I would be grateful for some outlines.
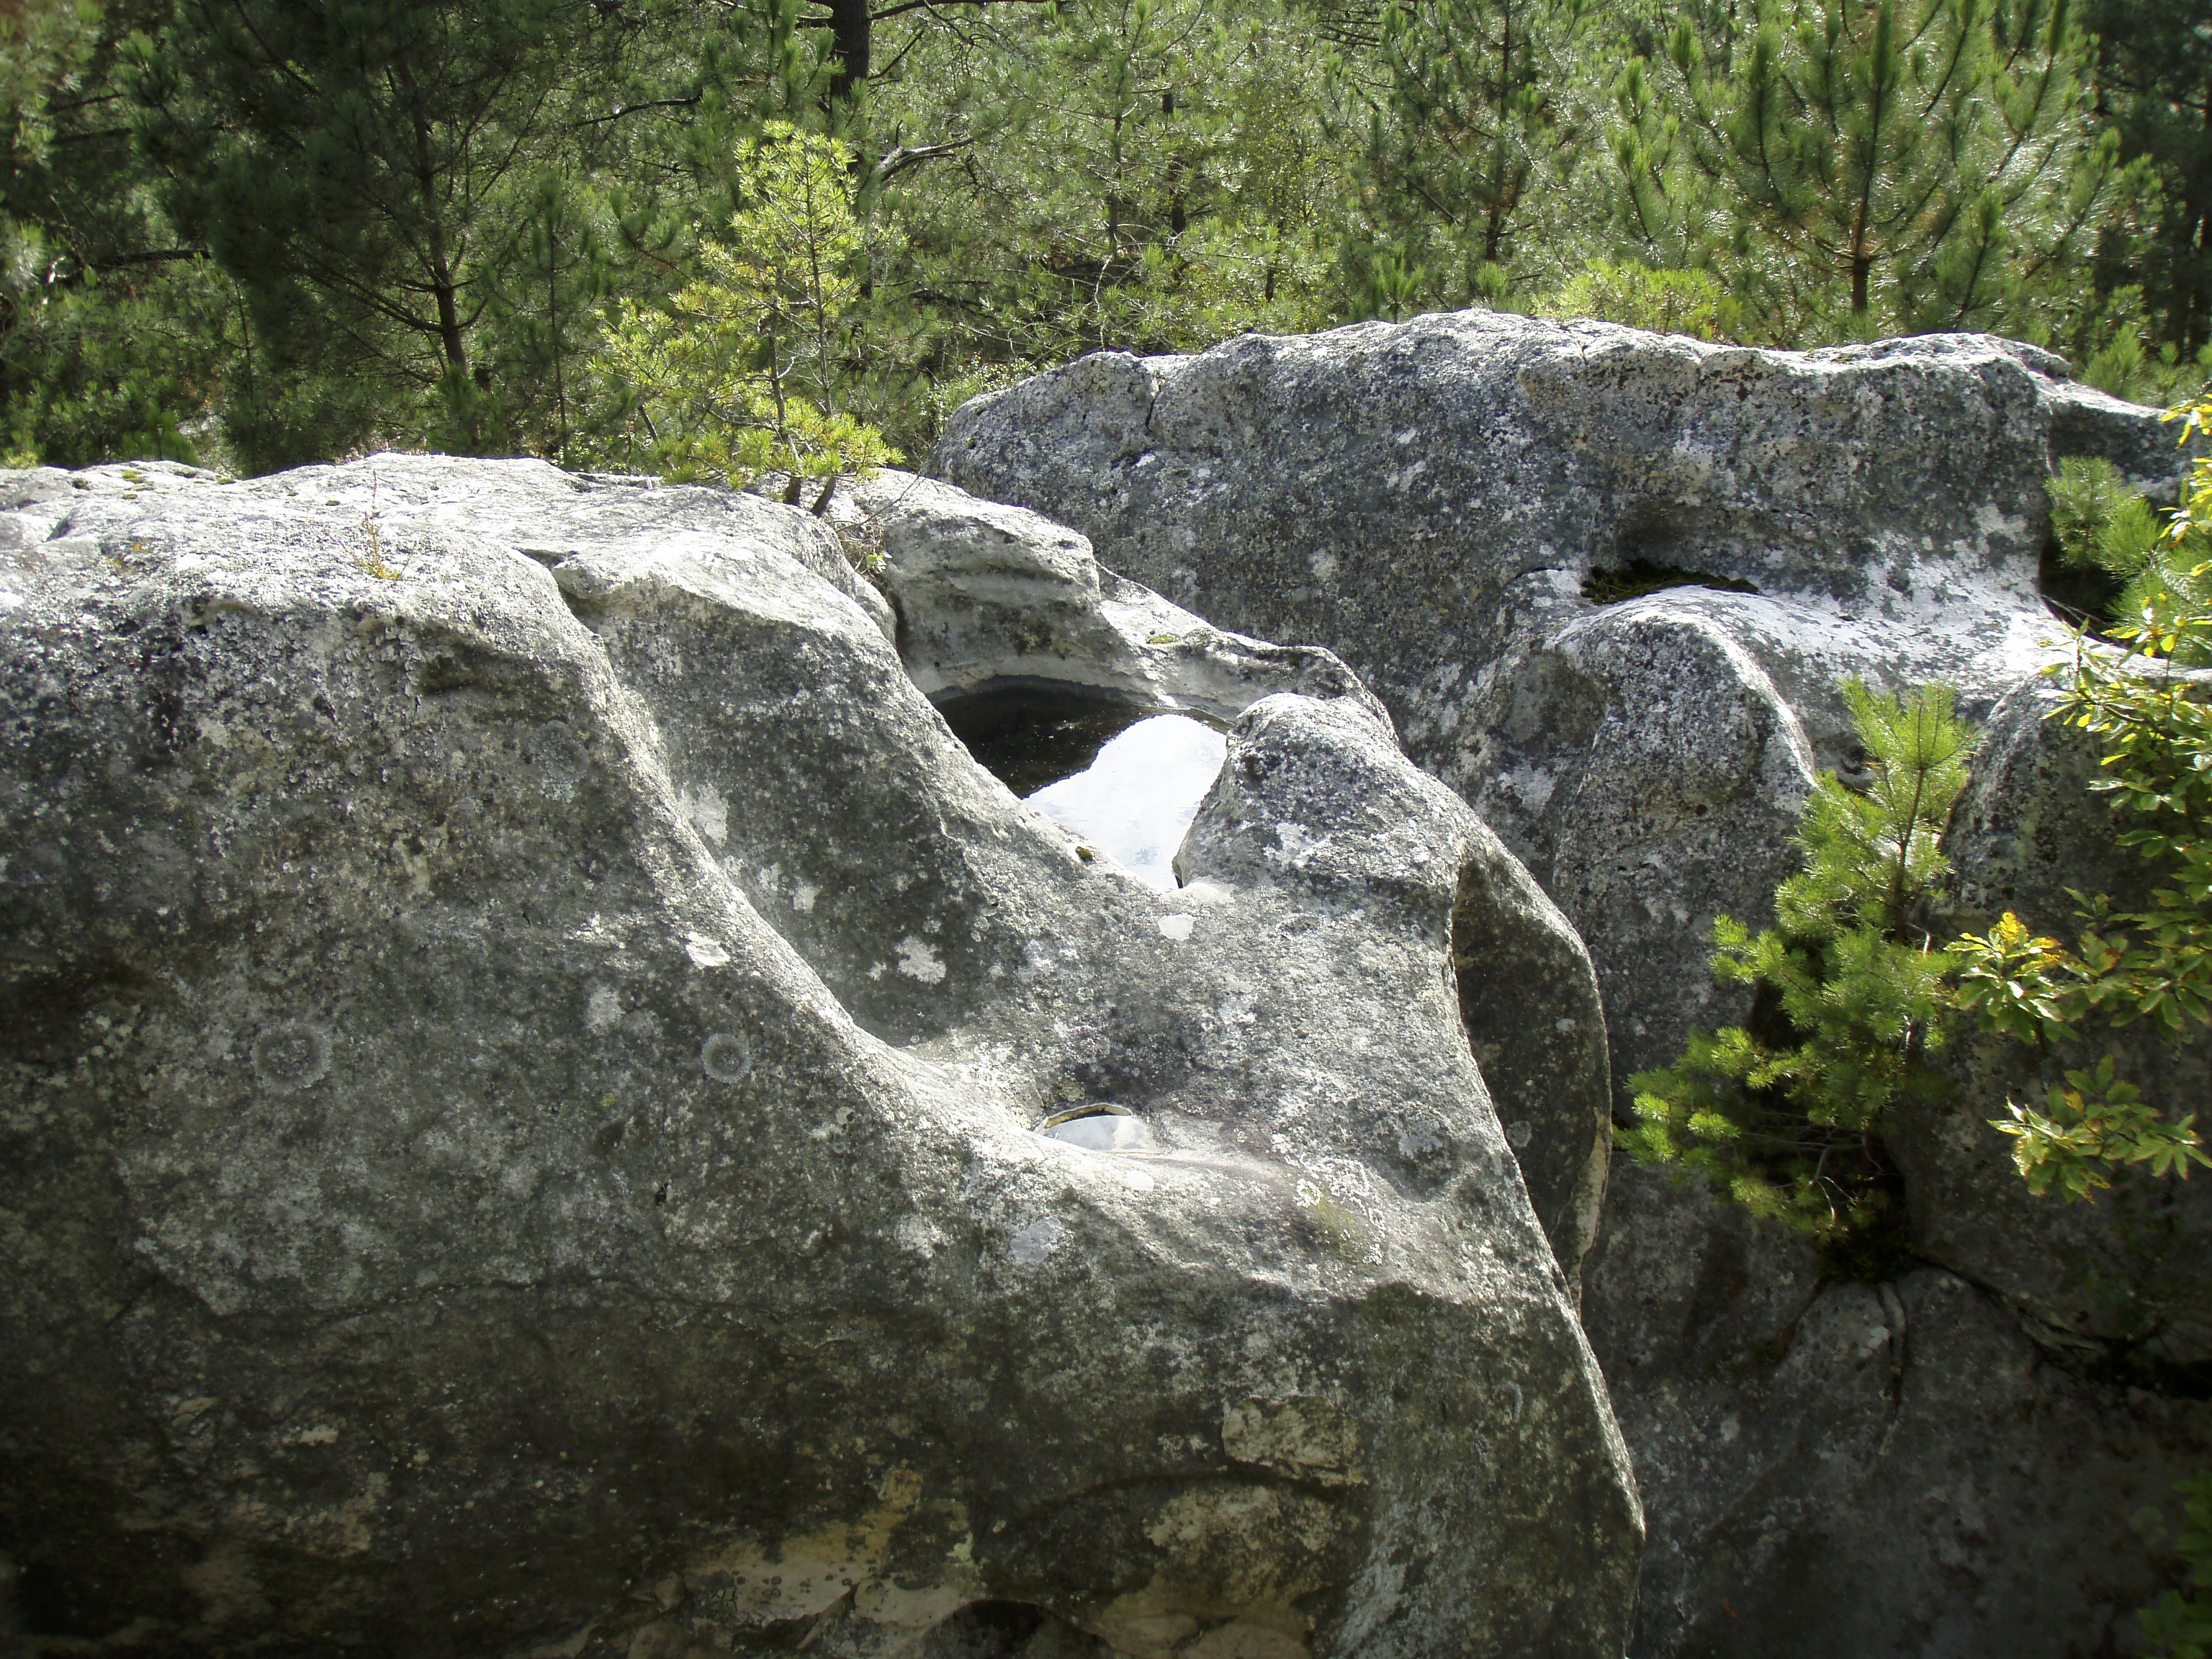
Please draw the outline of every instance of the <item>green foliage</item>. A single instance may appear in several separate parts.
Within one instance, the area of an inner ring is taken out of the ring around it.
[[[2041,308],[2077,286],[2103,229],[2118,224],[2148,186],[2147,169],[2123,162],[2116,137],[2099,133],[2093,118],[2087,41],[2069,20],[2064,0],[1763,0],[1729,26],[1698,29],[1692,13],[1680,15],[1658,51],[1632,64],[1618,82],[1614,150],[1626,228],[1662,263],[1721,268],[1771,337],[2028,325]]]
[[[2109,621],[2130,629],[2145,626],[2171,635],[2172,643],[2162,653],[2180,666],[2212,666],[2212,639],[2187,625],[2187,617],[2212,610],[2212,532],[2197,524],[2174,536],[2169,525],[2142,497],[2129,489],[2111,461],[2069,457],[2050,485],[2053,530],[2065,562],[2077,568],[2100,570],[2122,585]]]
[[[2198,1594],[2212,1590],[2212,1473],[2176,1483],[2184,1504],[2184,1521],[2175,1547],[2188,1571],[2188,1593],[2168,1590],[2158,1603],[2142,1610],[2140,1617],[2148,1650],[2168,1659],[2212,1659],[2212,1598]]]
[[[2092,0],[2104,39],[2092,44],[2053,0],[1775,0],[1597,10],[1585,0],[1394,0],[1355,7],[1160,0],[866,8],[804,0],[30,0],[0,17],[0,91],[9,159],[0,203],[18,258],[0,316],[0,363],[13,440],[70,460],[220,438],[239,464],[271,467],[375,442],[579,459],[650,448],[635,399],[589,368],[611,296],[670,318],[748,197],[741,162],[772,119],[851,145],[845,193],[865,238],[837,333],[837,408],[914,453],[964,391],[1095,349],[1195,350],[1244,329],[1290,332],[1458,304],[1527,307],[1699,335],[1797,344],[1937,326],[1998,326],[2070,353],[2090,383],[2142,399],[2190,396],[2212,372],[2201,30],[2180,0]]]
[[[2158,338],[2142,284],[2124,282],[2106,289],[2085,283],[2070,306],[2045,306],[2045,316],[2024,331],[2038,343],[2063,350],[2079,364],[2081,382],[2130,401],[2160,407],[2185,403],[2212,385],[2212,341],[2188,349],[2181,338]]]
[[[228,294],[216,274],[181,264],[102,275],[79,270],[66,277],[57,272],[49,244],[31,227],[0,221],[0,302],[7,307],[9,326],[0,337],[0,386],[5,386],[5,446],[17,459],[69,466],[138,458],[198,461],[198,444],[183,428],[205,408],[231,347],[222,323]]]
[[[911,296],[911,356],[933,378],[948,350],[995,362],[1050,362],[1103,346],[1153,351],[1191,349],[1245,329],[1307,331],[1341,319],[1336,259],[1345,187],[1344,158],[1317,113],[1331,106],[1333,51],[1312,38],[1310,17],[1279,0],[1224,11],[1188,0],[1117,0],[1042,15],[1022,7],[993,10],[986,38],[920,37],[911,70],[878,90],[874,118],[936,132],[957,155],[899,172],[881,201],[898,223],[878,291]]]
[[[133,161],[128,123],[117,119],[118,51],[137,14],[128,0],[107,9],[58,0],[35,0],[0,17],[0,432],[11,458],[76,465],[111,459],[197,458],[205,413],[238,343],[228,319],[228,287],[191,248],[180,246]]]
[[[2194,396],[2212,375],[2212,358],[2203,355],[2212,340],[2212,40],[2200,0],[2084,0],[2081,20],[2096,38],[2094,72],[2104,117],[2126,155],[2150,167],[2159,187],[2129,235],[2108,250],[2114,273],[2100,275],[2100,288],[2134,289],[2143,308],[2150,362],[2162,366],[2169,349],[2181,365],[2195,367],[2195,385],[2157,380],[2125,387],[2124,394],[2145,403],[2175,404]]]
[[[1632,1157],[1693,1171],[1735,1202],[1830,1243],[1868,1228],[1886,1201],[1878,1141],[1887,1114],[1900,1099],[1936,1096],[1945,1086],[1924,1056],[1943,1041],[1950,957],[1932,947],[1922,915],[1929,890],[1948,867],[1937,844],[1952,802],[1964,785],[1973,740],[1955,717],[1948,688],[1928,687],[1910,700],[1875,694],[1854,681],[1845,692],[1867,762],[1858,788],[1824,774],[1795,838],[1805,867],[1777,891],[1777,926],[1756,936],[1726,916],[1716,921],[1714,970],[1721,981],[1755,986],[1770,1011],[1765,1026],[1692,1033],[1682,1061],[1631,1079],[1638,1123],[1619,1138]]]
[[[1726,293],[1712,273],[1701,270],[1656,270],[1635,260],[1595,263],[1537,303],[1536,314],[1563,319],[1592,318],[1657,332],[1683,334],[1710,342],[1731,338],[1742,311],[1740,301]]]
[[[2077,568],[2100,569],[2124,580],[2134,577],[2153,559],[2167,528],[2143,497],[2129,489],[2112,462],[2099,458],[2069,457],[2048,484],[2053,529],[2066,562]]]
[[[839,477],[897,459],[878,430],[842,409],[845,319],[859,296],[864,239],[845,191],[853,153],[843,142],[770,122],[763,139],[749,142],[738,155],[738,176],[751,203],[730,220],[731,242],[702,241],[698,255],[708,275],[679,289],[668,313],[623,300],[604,313],[605,337],[599,369],[634,398],[635,448],[673,479],[714,477],[741,486],[770,470],[787,475],[793,503],[807,481],[822,483],[813,510],[825,512]]]
[[[2063,476],[2054,491],[2054,514],[2072,556],[2099,561],[2117,575],[2143,560],[2130,592],[2148,592],[2132,618],[2114,623],[2110,632],[2132,647],[2124,657],[2080,641],[2056,715],[2101,738],[2103,773],[2090,787],[2111,797],[2125,825],[2118,839],[2148,860],[2160,881],[2147,908],[2118,912],[2106,897],[2081,898],[2086,928],[2075,951],[2035,938],[2010,915],[1987,935],[1954,942],[1964,965],[1957,998],[1984,1027],[2044,1046],[2070,1039],[2092,1018],[2118,1026],[2143,1020],[2171,1042],[2212,1021],[2212,686],[2176,672],[2212,651],[2211,563],[2202,556],[2212,513],[2212,459],[2198,455],[2179,513],[2142,547],[2142,512],[2112,477],[2086,467]],[[2118,1075],[2109,1055],[2094,1066],[2069,1070],[2041,1111],[2013,1101],[1994,1127],[2014,1139],[2014,1164],[2034,1190],[2085,1199],[2110,1184],[2109,1170],[2131,1163],[2185,1176],[2191,1164],[2212,1166],[2193,1127],[2194,1113],[2171,1119]],[[2212,425],[2212,398],[2172,412],[2188,438]]]
[[[1546,222],[1545,207],[1559,199],[1563,168],[1580,142],[1590,113],[1575,97],[1573,66],[1595,8],[1587,0],[1387,0],[1379,16],[1377,64],[1388,88],[1371,115],[1362,170],[1374,299],[1393,316],[1405,308],[1411,289],[1441,304],[1498,303],[1509,293],[1528,231]]]
[[[470,373],[470,346],[504,241],[483,221],[507,173],[542,139],[547,94],[568,33],[564,9],[546,0],[460,5],[443,0],[250,0],[237,5],[186,0],[172,27],[137,50],[135,88],[147,153],[167,178],[167,210],[271,311],[302,284],[325,301],[318,319],[337,334],[327,344],[418,386],[434,387],[450,368]]]

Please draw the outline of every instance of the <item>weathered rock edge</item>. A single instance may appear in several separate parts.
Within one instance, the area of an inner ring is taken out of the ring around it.
[[[7,1066],[0,1109],[0,1384],[9,1401],[0,1525],[33,1630],[179,1653],[490,1652],[536,1642],[592,1653],[668,1609],[677,1648],[823,1639],[823,1652],[903,1653],[967,1602],[1017,1601],[1138,1656],[1620,1652],[1642,1523],[1601,1381],[1460,1025],[1447,951],[1476,957],[1495,860],[1359,696],[1267,696],[1247,713],[1188,860],[1194,888],[1163,896],[1097,865],[971,763],[911,683],[825,528],[741,496],[568,477],[539,465],[386,458],[232,485],[161,467],[15,478],[0,522],[0,775]],[[1144,1115],[1156,1155],[1090,1154],[1031,1132],[1048,1108],[1103,1097]]]
[[[1390,709],[1411,757],[1472,802],[1586,939],[1606,997],[1615,1083],[1679,1053],[1686,1030],[1741,1017],[1742,997],[1713,988],[1704,964],[1715,914],[1760,923],[1790,858],[1785,841],[1818,768],[1850,764],[1850,725],[1836,688],[1854,673],[1884,686],[1949,682],[1974,715],[2040,665],[2058,631],[2037,589],[2049,523],[2042,483],[2060,455],[2105,454],[2146,488],[2170,492],[2182,458],[2156,415],[2069,382],[2061,359],[1989,336],[1940,336],[1803,353],[1715,345],[1615,327],[1470,311],[1291,338],[1247,335],[1191,357],[1101,353],[966,404],[951,417],[927,470],[977,495],[1036,510],[1087,534],[1103,563],[1227,627],[1336,650]],[[1755,591],[1683,585],[1605,606],[1582,597],[1591,573],[1634,568]]]

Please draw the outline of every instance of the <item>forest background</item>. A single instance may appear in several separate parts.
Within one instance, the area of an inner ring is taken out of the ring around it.
[[[789,127],[836,137],[837,306],[815,315],[823,397],[919,458],[950,410],[976,392],[1095,349],[1193,350],[1248,329],[1286,333],[1471,305],[1613,319],[1753,343],[1807,345],[1940,329],[1991,330],[2062,351],[2089,382],[2151,403],[2194,397],[2212,375],[2212,14],[2197,0],[0,0],[0,446],[11,465],[167,457],[254,473],[386,445],[641,468],[652,459],[651,412],[607,351],[606,315],[668,313],[721,248],[790,263],[794,251],[743,246],[772,222],[758,141]]]

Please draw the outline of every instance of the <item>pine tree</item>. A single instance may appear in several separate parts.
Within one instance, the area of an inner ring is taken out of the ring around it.
[[[1843,1243],[1870,1227],[1887,1202],[1887,1165],[1880,1141],[1889,1112],[1904,1099],[1936,1097],[1946,1086],[1926,1056],[1943,1042],[1951,959],[1928,934],[1927,898],[1948,866],[1937,844],[1952,804],[1966,781],[1973,739],[1954,718],[1949,690],[1930,686],[1909,700],[1876,695],[1855,681],[1844,689],[1866,762],[1860,787],[1824,774],[1794,838],[1806,866],[1776,893],[1777,926],[1756,936],[1727,916],[1715,922],[1716,977],[1758,988],[1760,996],[1750,1026],[1692,1035],[1681,1061],[1631,1079],[1638,1123],[1620,1137],[1632,1157],[1688,1170],[1753,1212],[1781,1219],[1829,1243]]]
[[[2146,239],[2129,250],[2126,264],[2100,273],[2109,283],[2140,285],[2151,318],[2154,340],[2172,346],[2185,361],[2212,344],[2212,39],[2201,0],[2090,0],[2084,20],[2096,38],[2096,82],[2124,154],[2145,160],[2154,171],[2160,189]]]
[[[140,52],[137,83],[143,148],[168,179],[163,204],[185,234],[202,242],[249,295],[266,365],[274,372],[312,352],[328,369],[433,395],[452,446],[466,449],[503,449],[491,372],[475,346],[521,245],[514,233],[517,191],[556,140],[557,91],[585,44],[577,10],[554,0],[181,0],[174,21]]]
[[[35,0],[0,17],[0,439],[12,459],[73,465],[124,459],[198,459],[198,444],[185,431],[204,415],[237,344],[226,323],[228,287],[175,232],[152,198],[150,177],[133,153],[118,62],[123,41],[155,15],[150,3],[117,3],[106,10],[67,0]]]
[[[2080,641],[2057,716],[2098,737],[2103,773],[2090,787],[2112,799],[2121,845],[2136,849],[2160,880],[2146,909],[2117,912],[2103,896],[2086,899],[2077,949],[2034,936],[2010,914],[1985,936],[1959,939],[1952,947],[1964,964],[1957,999],[1983,1025],[2049,1050],[2080,1039],[2092,1018],[2119,1025],[2142,1020],[2171,1042],[2212,1023],[2212,700],[2203,684],[2174,668],[2212,659],[2212,457],[2201,446],[2212,436],[2212,396],[2167,414],[2199,447],[2180,504],[2146,550],[2140,544],[2148,515],[2095,470],[2078,470],[2055,489],[2059,532],[2078,556],[2105,560],[2131,577],[2132,613],[2116,617],[2106,631],[2128,648],[2123,656]],[[2014,1163],[2033,1189],[2082,1200],[2111,1185],[2110,1172],[2126,1164],[2147,1164],[2154,1175],[2187,1175],[2192,1164],[2212,1167],[2185,1103],[2146,1101],[2110,1057],[2066,1070],[2039,1107],[2013,1100],[1993,1126],[2013,1139]]]
[[[2033,326],[2040,307],[2065,305],[2104,228],[2118,221],[2144,185],[2144,170],[2123,165],[2116,137],[2095,130],[2087,77],[2087,45],[2061,0],[1759,0],[1746,21],[1709,40],[1683,17],[1655,58],[1638,60],[1621,81],[1613,158],[1622,180],[1624,222],[1650,263],[1717,267],[1777,335]]]
[[[787,476],[787,501],[797,505],[809,480],[820,485],[812,510],[825,513],[839,477],[898,458],[875,429],[844,409],[845,319],[859,295],[863,235],[847,195],[852,151],[841,141],[770,122],[763,137],[740,149],[738,171],[750,200],[730,222],[728,242],[704,240],[698,249],[705,276],[682,286],[666,313],[626,299],[607,310],[600,374],[626,388],[645,439],[631,446],[675,479],[714,477],[741,486],[773,470]]]
[[[1407,286],[1447,304],[1502,299],[1513,284],[1510,273],[1545,197],[1557,197],[1587,124],[1587,100],[1576,97],[1577,64],[1595,8],[1587,0],[1391,0],[1380,12],[1378,57],[1388,82],[1387,98],[1372,114],[1362,180],[1367,190],[1368,247],[1352,251],[1378,264],[1375,298],[1394,312],[1402,307]]]

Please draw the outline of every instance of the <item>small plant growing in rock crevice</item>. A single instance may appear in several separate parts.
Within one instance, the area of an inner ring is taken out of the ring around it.
[[[355,562],[367,574],[380,580],[393,581],[404,580],[405,571],[386,561],[378,503],[378,481],[373,469],[370,477],[370,504],[360,521],[365,545],[355,556]]]
[[[2143,1635],[2152,1650],[2169,1659],[2212,1659],[2212,1602],[2197,1597],[2212,1590],[2212,1473],[2176,1484],[2184,1503],[2184,1521],[2175,1547],[2186,1568],[2190,1595],[2169,1589],[2158,1602],[2140,1611]]]
[[[1873,1229],[1894,1184],[1880,1141],[1887,1114],[1902,1098],[1939,1096],[1948,1085],[1926,1057],[1942,1040],[1952,957],[1934,945],[1926,908],[1931,889],[1948,867],[1937,844],[1974,745],[1946,687],[1928,687],[1909,699],[1876,694],[1854,681],[1844,690],[1867,760],[1864,787],[1847,787],[1834,774],[1823,775],[1795,838],[1806,867],[1777,890],[1777,925],[1756,935],[1726,915],[1714,924],[1716,977],[1759,989],[1751,1022],[1716,1033],[1693,1032],[1680,1061],[1632,1078],[1638,1123],[1618,1138],[1633,1158],[1692,1172],[1753,1212],[1784,1221],[1833,1249],[1849,1246]]]

